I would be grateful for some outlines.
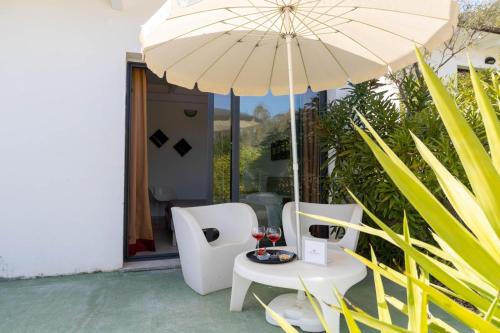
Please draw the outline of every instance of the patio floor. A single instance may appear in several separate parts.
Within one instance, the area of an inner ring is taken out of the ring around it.
[[[229,313],[230,290],[220,291],[207,296],[199,296],[184,284],[180,270],[162,270],[164,271],[100,273],[27,280],[0,281],[0,332],[186,332],[242,332],[281,332],[281,330],[266,323],[263,310],[249,292],[245,302],[244,311],[240,313]],[[364,281],[350,290],[347,295],[350,300],[372,314],[376,313],[371,275]],[[250,291],[258,295],[266,302],[286,290],[253,284]],[[397,286],[387,283],[386,292],[404,300],[404,292]],[[448,317],[440,317],[463,332],[470,332]],[[343,321],[340,332],[347,332]],[[397,321],[401,323],[402,316],[397,316]],[[366,327],[362,332],[373,332]],[[432,311],[439,316],[439,311]]]

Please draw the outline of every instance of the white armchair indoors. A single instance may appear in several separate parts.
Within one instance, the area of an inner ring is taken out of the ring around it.
[[[322,216],[356,224],[361,224],[363,212],[362,208],[356,204],[324,204],[306,203],[302,202],[299,204],[300,212]],[[286,241],[289,246],[296,246],[296,237],[295,209],[294,202],[288,202],[283,209],[283,228]],[[337,241],[333,239],[330,240],[331,243],[341,247],[348,248],[352,250],[356,250],[359,235],[359,231],[352,229],[346,229],[343,238]],[[302,236],[312,237],[309,230],[312,225],[323,225],[332,226],[332,224],[320,221],[304,216],[300,216],[301,230]]]
[[[172,208],[172,215],[175,228],[183,276],[186,283],[199,294],[204,295],[219,290],[231,287],[234,261],[235,257],[242,252],[254,249],[257,241],[251,236],[252,227],[257,226],[257,218],[251,207],[242,203],[227,203],[202,207],[182,208],[176,207]],[[219,231],[219,238],[209,244],[202,229],[215,228]]]

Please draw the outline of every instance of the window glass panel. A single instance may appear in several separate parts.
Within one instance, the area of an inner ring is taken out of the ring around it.
[[[230,202],[231,200],[230,194],[231,178],[231,95],[214,95],[214,119],[213,158],[213,202],[216,203]]]
[[[293,181],[291,161],[290,136],[289,96],[273,96],[269,94],[262,97],[241,97],[240,102],[240,201],[249,204],[256,212],[260,225],[269,226],[282,226],[281,214],[284,203],[292,200],[293,194]],[[303,95],[296,95],[296,112],[305,108],[311,109],[310,105],[317,100],[317,94],[310,92]],[[302,140],[303,128],[310,131],[311,125],[308,120],[309,126],[301,126],[302,118],[298,113],[298,138]],[[299,140],[299,156],[302,149]]]

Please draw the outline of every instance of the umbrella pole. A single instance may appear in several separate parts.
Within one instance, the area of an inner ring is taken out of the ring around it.
[[[301,230],[300,226],[299,203],[300,198],[299,193],[299,182],[297,144],[295,109],[295,104],[293,84],[294,80],[293,75],[292,50],[291,48],[292,38],[292,34],[286,34],[285,38],[286,42],[288,67],[289,85],[290,113],[291,125],[291,137],[292,141],[291,145],[292,151],[293,186],[295,206],[296,227],[297,243],[297,251],[298,259],[301,260],[302,258]]]

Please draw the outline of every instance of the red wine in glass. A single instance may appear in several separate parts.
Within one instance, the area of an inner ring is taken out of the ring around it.
[[[260,240],[264,238],[266,230],[265,227],[259,226],[260,227],[256,227],[252,228],[252,237],[256,239],[257,241],[257,249],[260,248]],[[256,249],[255,254],[257,254],[257,250]]]
[[[278,227],[268,227],[266,231],[267,238],[273,243],[273,247],[274,247],[276,242],[278,242],[281,238],[281,229]]]

